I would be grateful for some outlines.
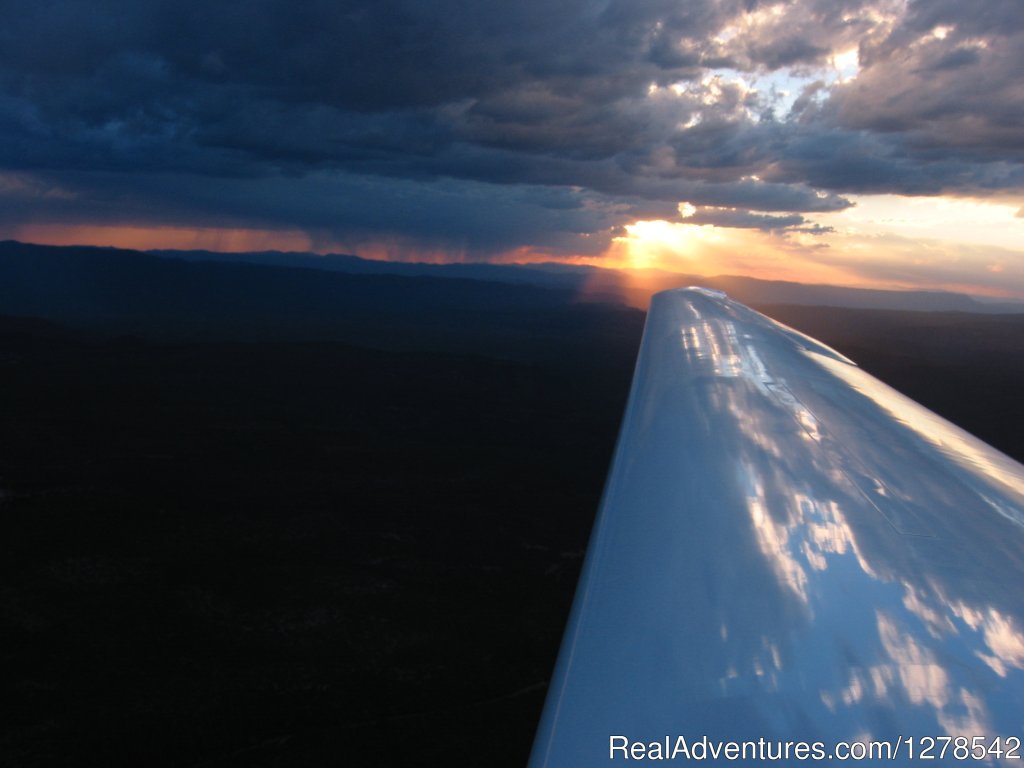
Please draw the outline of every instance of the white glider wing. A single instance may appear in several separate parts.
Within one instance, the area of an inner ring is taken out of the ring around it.
[[[658,293],[652,302],[619,441],[531,757],[530,768],[571,768],[654,761],[683,736],[692,754],[696,743],[821,742],[827,758],[838,742],[888,741],[900,749],[886,765],[919,765],[930,738],[933,763],[947,764],[957,743],[944,737],[968,737],[976,764],[1024,765],[1019,739],[1024,736],[1024,467],[876,380],[840,354],[711,290],[686,289]],[[764,764],[749,751],[737,758],[703,756],[702,765]]]

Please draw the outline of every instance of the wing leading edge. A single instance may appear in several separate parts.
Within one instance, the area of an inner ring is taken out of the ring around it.
[[[647,744],[672,739],[736,742],[764,740],[834,743],[963,735],[988,739],[1024,736],[1024,467],[872,378],[838,353],[713,291],[686,289],[660,293],[653,298],[619,441],[532,753],[530,768],[636,763],[611,747],[612,735]],[[912,764],[905,747],[892,764]],[[744,764],[723,758],[702,763]]]

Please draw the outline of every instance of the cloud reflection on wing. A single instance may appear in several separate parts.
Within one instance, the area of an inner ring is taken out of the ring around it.
[[[1024,532],[1016,514],[1024,505],[1024,468],[909,407],[834,351],[711,291],[685,290],[657,294],[653,300],[616,455],[594,531],[540,736],[544,766],[596,764],[607,759],[607,734],[618,733],[649,742],[674,734],[734,741],[823,741],[963,736],[1017,736],[1024,725]]]
[[[879,383],[848,362],[797,343],[787,346],[760,343],[762,335],[779,329],[737,304],[715,313],[697,296],[702,308],[681,316],[680,347],[688,375],[716,393],[704,404],[713,410],[719,439],[731,446],[737,479],[757,548],[786,594],[802,606],[802,627],[778,625],[775,636],[745,643],[752,659],[737,659],[718,672],[723,692],[788,690],[804,686],[809,664],[831,665],[833,684],[819,690],[820,712],[804,712],[820,723],[839,717],[849,736],[885,735],[894,714],[917,725],[917,734],[994,735],[1020,726],[1011,719],[994,720],[984,696],[993,678],[1013,676],[1024,687],[1024,640],[1021,597],[1022,552],[1006,546],[1006,527],[1019,525],[1024,478],[1020,466]],[[743,646],[744,616],[721,630],[734,649]],[[842,628],[846,634],[838,645],[833,636]],[[836,378],[850,386],[834,387]]]

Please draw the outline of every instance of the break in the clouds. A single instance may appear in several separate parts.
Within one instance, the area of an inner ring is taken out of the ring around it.
[[[625,226],[639,219],[677,219],[681,202],[693,209],[688,223],[806,234],[829,231],[806,217],[847,208],[856,194],[997,196],[1017,200],[1024,189],[1024,11],[1018,0],[991,0],[978,4],[941,0],[804,0],[779,4],[752,0],[341,0],[216,2],[185,0],[4,0],[0,46],[0,226],[82,224],[258,228],[307,231],[317,243],[358,243],[386,237],[480,257],[522,248],[554,254],[599,254]]]

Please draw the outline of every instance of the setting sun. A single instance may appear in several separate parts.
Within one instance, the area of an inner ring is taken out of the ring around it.
[[[626,226],[626,235],[615,239],[616,243],[622,246],[624,258],[624,267],[632,269],[667,268],[680,271],[684,261],[692,259],[694,238],[699,236],[699,227],[662,220],[642,220]]]

